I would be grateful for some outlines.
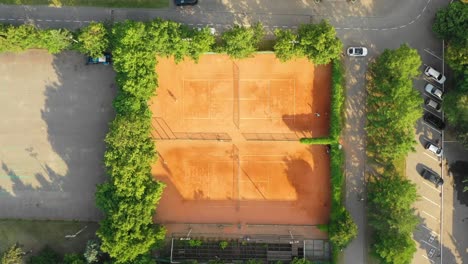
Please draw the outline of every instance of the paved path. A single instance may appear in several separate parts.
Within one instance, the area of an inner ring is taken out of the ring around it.
[[[209,25],[221,31],[230,27],[233,23],[246,24],[261,21],[270,33],[276,28],[295,28],[302,23],[315,22],[326,17],[337,28],[338,34],[346,46],[355,45],[366,45],[369,49],[370,53],[367,59],[346,59],[347,71],[347,88],[345,141],[347,186],[346,205],[359,227],[358,237],[344,252],[345,263],[367,263],[367,254],[365,234],[365,202],[358,201],[358,194],[365,191],[364,177],[365,165],[365,133],[364,129],[365,119],[365,84],[364,75],[368,61],[372,59],[386,48],[396,48],[402,43],[406,42],[415,47],[422,53],[424,49],[441,50],[441,42],[435,39],[431,31],[431,26],[435,11],[449,2],[442,0],[393,0],[363,0],[351,5],[344,0],[325,0],[319,5],[310,0],[283,1],[279,0],[245,0],[239,1],[217,0],[200,0],[199,6],[179,8],[172,6],[166,9],[155,10],[141,9],[117,9],[101,8],[58,8],[22,6],[0,6],[0,21],[15,23],[33,22],[44,27],[58,27],[77,28],[93,20],[98,21],[108,20],[121,21],[125,19],[146,20],[159,17],[198,26]]]

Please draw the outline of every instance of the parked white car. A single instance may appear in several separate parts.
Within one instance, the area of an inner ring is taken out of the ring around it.
[[[425,89],[426,93],[427,93],[440,100],[442,100],[443,96],[443,94],[442,90],[432,84],[428,83],[427,83],[425,87]]]
[[[429,66],[428,65],[424,71],[424,74],[431,79],[439,83],[439,84],[443,84],[445,82],[446,78],[446,77],[439,72],[433,68]]]
[[[426,142],[425,148],[433,153],[437,156],[439,157],[442,156],[442,152],[443,152],[442,148],[439,148],[439,147],[435,145],[430,142],[428,142],[427,144]]]
[[[349,47],[347,50],[347,55],[350,56],[359,57],[363,57],[367,55],[368,53],[368,51],[366,47]]]

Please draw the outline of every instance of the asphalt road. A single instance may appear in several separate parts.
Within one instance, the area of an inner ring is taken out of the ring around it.
[[[343,144],[346,154],[346,172],[347,180],[346,205],[359,227],[359,235],[344,252],[344,263],[367,263],[365,202],[359,201],[358,196],[365,193],[364,173],[366,169],[365,150],[365,77],[368,63],[386,48],[396,48],[403,43],[407,43],[418,50],[426,64],[435,64],[438,60],[430,52],[441,57],[442,43],[430,32],[435,12],[449,3],[444,0],[415,0],[411,1],[401,0],[388,1],[384,0],[359,0],[354,4],[350,4],[344,0],[326,1],[316,5],[312,0],[283,1],[279,0],[246,0],[238,1],[216,0],[200,0],[197,6],[180,8],[172,6],[166,9],[153,10],[143,9],[73,8],[59,8],[20,6],[0,6],[0,22],[19,23],[31,22],[43,27],[64,27],[73,29],[85,25],[91,21],[121,21],[126,19],[145,20],[159,17],[198,26],[210,25],[220,31],[227,29],[234,23],[247,25],[260,20],[270,33],[276,28],[288,28],[295,29],[299,24],[313,22],[326,18],[334,25],[345,46],[363,45],[368,47],[370,52],[368,57],[363,59],[354,59],[346,58],[347,74],[346,125]],[[417,156],[425,155],[419,150]],[[424,263],[416,259],[414,263]]]

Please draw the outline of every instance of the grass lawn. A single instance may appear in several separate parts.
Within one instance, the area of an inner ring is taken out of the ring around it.
[[[98,227],[98,223],[90,222],[62,221],[47,221],[25,220],[0,220],[0,253],[13,244],[18,243],[23,246],[24,251],[33,250],[33,254],[35,254],[46,245],[48,245],[61,254],[75,252],[83,252],[87,241],[95,237],[95,233]],[[74,238],[65,238],[66,235],[73,235],[86,226],[88,227]]]
[[[163,8],[169,6],[169,0],[0,0],[0,3],[6,4],[27,5],[41,5],[58,6],[56,7],[65,6],[88,6],[126,8]]]

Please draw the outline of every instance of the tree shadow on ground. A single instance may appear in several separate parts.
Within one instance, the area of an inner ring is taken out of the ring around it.
[[[32,159],[22,159],[14,163],[2,161],[2,169],[11,179],[11,195],[2,201],[2,216],[12,218],[97,221],[102,218],[102,214],[95,206],[94,196],[96,185],[103,182],[105,178],[105,172],[103,168],[103,158],[105,147],[103,140],[108,130],[108,124],[114,116],[112,101],[116,92],[114,81],[115,75],[111,67],[100,65],[86,66],[84,56],[74,52],[64,52],[53,56],[52,63],[53,69],[46,69],[46,74],[33,72],[32,88],[43,90],[43,100],[35,98],[25,98],[26,103],[33,99],[32,107],[41,106],[31,109],[34,119],[28,121],[23,131],[24,138],[35,138],[30,142],[24,142],[24,152],[20,153],[23,158],[29,156]],[[50,55],[45,52],[37,50],[15,55],[21,57],[27,57],[31,55],[47,59]],[[38,133],[38,123],[44,123],[45,129]],[[14,171],[27,171],[28,175],[20,176]],[[17,119],[24,118],[18,114]],[[38,64],[37,67],[50,67],[42,66]]]

